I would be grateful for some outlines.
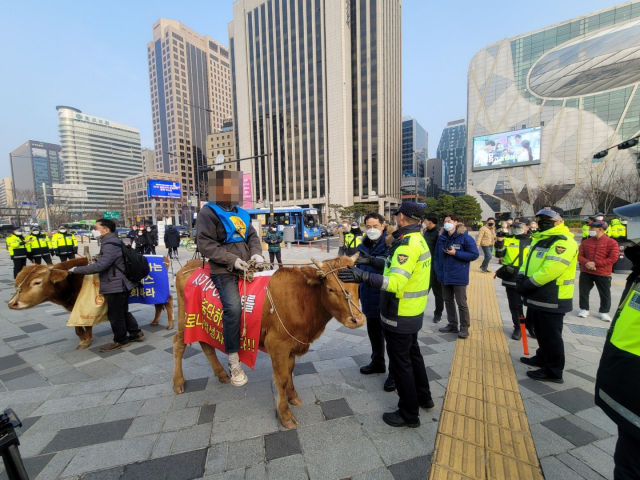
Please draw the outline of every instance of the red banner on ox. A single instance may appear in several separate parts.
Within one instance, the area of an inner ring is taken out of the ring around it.
[[[252,209],[252,191],[251,178],[251,174],[243,174],[243,209]]]
[[[204,342],[225,353],[224,342],[224,333],[222,319],[223,313],[222,304],[216,288],[210,277],[209,264],[204,267],[196,269],[189,279],[185,287],[185,320],[184,343],[188,344],[199,341]],[[274,271],[254,273],[254,280],[246,283],[246,299],[243,279],[239,281],[239,291],[243,310],[246,310],[246,316],[242,315],[241,320],[240,334],[242,335],[242,322],[246,319],[246,336],[241,336],[239,358],[242,363],[253,369],[255,365],[259,343],[262,311],[266,293],[266,288]]]

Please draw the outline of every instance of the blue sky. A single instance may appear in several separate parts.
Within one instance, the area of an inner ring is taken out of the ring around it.
[[[10,176],[9,153],[27,140],[59,143],[55,105],[75,106],[84,112],[139,128],[143,147],[153,147],[146,54],[146,43],[152,39],[152,24],[160,17],[178,20],[201,34],[207,34],[227,45],[227,22],[232,19],[232,0],[172,0],[112,0],[108,2],[93,2],[82,0],[15,2],[0,0],[3,23],[0,33],[0,176]],[[403,114],[416,118],[429,133],[429,155],[434,158],[441,133],[447,121],[466,116],[467,71],[470,59],[481,48],[500,39],[534,30],[614,5],[604,0],[537,0],[533,2],[458,0],[403,0]]]

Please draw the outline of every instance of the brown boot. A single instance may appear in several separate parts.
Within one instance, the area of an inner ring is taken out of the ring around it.
[[[129,342],[127,341],[124,343],[120,343],[113,341],[109,344],[104,346],[100,349],[100,352],[105,353],[120,349],[129,345]]]
[[[139,342],[143,341],[145,337],[143,332],[142,331],[135,337],[129,337],[129,340],[132,342]]]

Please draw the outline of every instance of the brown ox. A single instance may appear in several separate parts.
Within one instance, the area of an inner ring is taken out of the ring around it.
[[[76,266],[84,266],[88,264],[87,258],[80,257],[57,264],[50,268],[45,265],[36,265],[24,267],[15,280],[16,294],[9,300],[8,307],[13,310],[21,310],[31,308],[46,301],[59,305],[71,312],[75,304],[83,282],[84,275],[69,275],[67,270]],[[173,297],[170,295],[166,304],[155,305],[155,316],[151,326],[157,325],[162,311],[166,309],[168,317],[168,324],[167,329],[172,329],[174,324]],[[75,327],[75,333],[80,338],[80,342],[76,349],[87,349],[93,339],[92,326],[87,327]],[[165,257],[165,264],[169,261]]]
[[[358,255],[351,257],[340,257],[323,262],[312,260],[318,269],[308,266],[278,269],[269,280],[269,288],[276,310],[272,314],[270,301],[265,298],[261,322],[260,347],[266,348],[271,356],[275,383],[278,390],[277,410],[284,428],[295,428],[297,422],[287,402],[294,406],[301,406],[302,402],[294,388],[292,374],[296,357],[306,354],[312,342],[320,336],[333,316],[347,328],[357,328],[365,324],[365,317],[359,309],[358,285],[353,283],[347,284],[339,281],[336,274],[330,272],[353,265]],[[177,274],[176,283],[178,298],[178,327],[174,340],[174,389],[176,393],[183,393],[185,382],[182,369],[182,359],[185,349],[184,339],[185,319],[184,291],[191,272],[201,265],[201,261],[194,260],[187,263]],[[215,349],[204,342],[199,342],[219,382],[226,383],[230,381],[226,371],[218,360]],[[350,307],[343,291],[348,293],[355,305]]]

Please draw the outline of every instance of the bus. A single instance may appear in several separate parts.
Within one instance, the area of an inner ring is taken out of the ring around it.
[[[295,241],[306,242],[320,239],[321,235],[318,216],[318,210],[313,208],[288,207],[274,208],[274,219],[279,231],[283,232],[285,226],[295,226]],[[270,214],[270,210],[266,207],[261,209],[245,209],[249,214],[251,219],[256,219],[260,220],[263,227],[263,232],[266,229]]]
[[[87,230],[91,231],[96,222],[96,220],[83,220],[78,222],[66,223],[59,226],[64,226],[68,228],[68,229],[79,230]]]

